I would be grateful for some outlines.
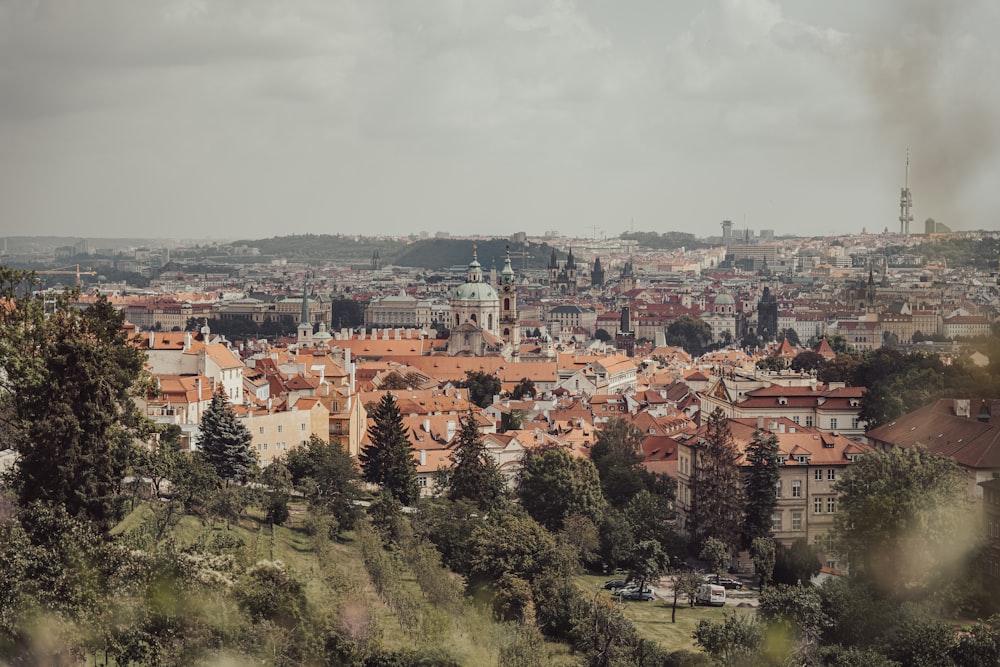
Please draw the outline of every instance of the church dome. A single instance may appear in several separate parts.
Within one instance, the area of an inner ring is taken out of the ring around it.
[[[714,303],[716,306],[723,305],[735,305],[735,301],[733,297],[726,293],[721,293],[715,298]]]
[[[453,301],[498,301],[499,298],[495,290],[490,284],[483,282],[467,282],[453,289],[451,296]]]

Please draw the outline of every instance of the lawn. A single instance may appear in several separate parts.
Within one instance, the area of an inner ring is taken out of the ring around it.
[[[733,613],[754,613],[753,610],[730,607],[710,607],[702,606],[690,607],[683,599],[678,601],[676,623],[671,623],[672,596],[665,599],[660,597],[661,587],[653,586],[658,596],[655,600],[647,602],[626,601],[621,603],[625,616],[633,622],[640,636],[654,641],[663,648],[671,651],[684,649],[698,651],[693,639],[692,634],[699,621],[703,619],[715,621],[721,620],[724,614]],[[609,577],[605,576],[583,575],[577,578],[578,585],[589,593],[612,598],[611,593],[603,589],[603,584]]]

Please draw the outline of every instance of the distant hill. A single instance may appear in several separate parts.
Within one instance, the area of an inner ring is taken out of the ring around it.
[[[402,251],[407,241],[381,238],[347,235],[304,234],[302,235],[276,236],[268,239],[235,241],[232,245],[258,248],[261,255],[282,257],[290,259],[308,259],[338,261],[356,263],[369,262],[377,249],[384,264],[388,262],[389,257]]]
[[[503,267],[508,246],[510,247],[512,263],[516,271],[525,267],[524,253],[528,253],[527,264],[528,269],[543,269],[548,266],[553,248],[546,243],[513,244],[506,238],[489,240],[447,239],[420,240],[407,246],[398,254],[392,257],[391,262],[395,265],[431,269],[441,269],[457,265],[466,265],[471,261],[474,243],[477,248],[478,259],[486,272],[495,266],[498,271]],[[561,262],[566,257],[565,253],[557,251],[557,256]]]

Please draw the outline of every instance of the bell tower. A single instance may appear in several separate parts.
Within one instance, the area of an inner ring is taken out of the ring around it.
[[[506,251],[505,262],[500,274],[499,283],[500,311],[500,333],[504,340],[511,345],[511,358],[516,361],[519,355],[520,330],[517,309],[516,277],[511,264],[509,245]]]

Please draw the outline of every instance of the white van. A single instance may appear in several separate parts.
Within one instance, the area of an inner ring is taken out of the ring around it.
[[[723,586],[715,584],[702,584],[699,589],[695,600],[697,604],[715,606],[724,606],[726,598],[726,590]]]

